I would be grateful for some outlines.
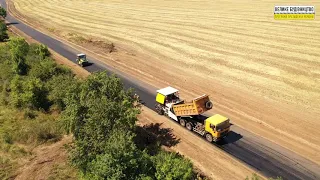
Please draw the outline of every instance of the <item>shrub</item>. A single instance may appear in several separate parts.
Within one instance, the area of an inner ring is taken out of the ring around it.
[[[40,79],[31,77],[29,78],[25,77],[23,78],[19,76],[15,76],[11,82],[10,87],[11,91],[10,96],[11,103],[16,107],[24,107],[34,109],[42,109],[47,110],[49,107],[49,103],[47,99],[47,91],[44,85],[41,81]]]
[[[9,38],[8,34],[7,33],[7,27],[5,23],[1,21],[0,22],[0,42],[3,42]]]
[[[2,19],[6,18],[7,14],[6,10],[2,7],[0,5],[0,17],[4,18]]]
[[[53,76],[47,83],[47,87],[49,92],[48,97],[48,98],[60,111],[64,110],[65,106],[65,99],[69,96],[71,96],[71,94],[76,93],[76,90],[79,86],[79,82],[70,72],[70,75],[61,75]]]
[[[29,50],[29,46],[25,39],[20,37],[15,37],[17,38],[11,38],[9,44],[13,69],[17,74],[22,75],[27,73],[27,66],[25,62],[25,57],[27,54]]]
[[[161,152],[157,155],[153,158],[153,159],[156,169],[155,177],[159,180],[188,180],[193,178],[194,176],[192,163],[190,161],[179,156],[175,153]]]

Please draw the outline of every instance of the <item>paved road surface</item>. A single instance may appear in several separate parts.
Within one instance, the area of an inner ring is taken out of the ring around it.
[[[212,144],[218,147],[264,175],[268,177],[275,177],[280,176],[286,179],[294,180],[299,179],[307,180],[308,179],[320,179],[320,167],[316,164],[296,154],[261,137],[259,137],[233,124],[231,135],[226,140],[226,141],[219,144]],[[91,72],[106,70],[115,73],[121,78],[126,88],[132,87],[139,95],[143,103],[149,108],[154,109],[156,88],[151,86],[110,67],[91,57],[87,58],[95,64],[84,68]],[[36,40],[42,43],[71,61],[75,62],[76,54],[80,52],[61,42],[38,31],[30,27],[8,14],[6,20],[14,26]],[[0,0],[1,7],[6,7],[6,3],[5,0]],[[202,143],[207,143],[204,139]]]

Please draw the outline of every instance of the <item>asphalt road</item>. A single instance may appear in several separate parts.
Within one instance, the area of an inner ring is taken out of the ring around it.
[[[255,135],[233,124],[231,134],[224,142],[217,144],[213,144],[241,161],[267,177],[275,177],[280,176],[284,179],[294,180],[299,179],[307,180],[310,179],[320,179],[320,167],[316,164],[298,155],[261,137]],[[126,88],[134,88],[137,94],[139,94],[141,100],[144,105],[151,109],[154,109],[155,99],[155,92],[157,88],[153,87],[119,71],[89,56],[88,57],[89,61],[94,63],[90,66],[84,68],[91,72],[105,70],[117,74],[118,77],[121,78]],[[75,49],[59,41],[36,30],[26,25],[22,22],[13,17],[8,13],[6,20],[14,26],[32,38],[46,45],[53,50],[71,61],[75,62],[76,54],[81,53]],[[6,7],[6,3],[5,0],[0,0],[1,7]],[[204,139],[202,143],[207,143]]]

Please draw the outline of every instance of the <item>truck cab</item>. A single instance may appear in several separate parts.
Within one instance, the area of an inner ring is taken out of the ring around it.
[[[226,117],[223,116],[219,114],[217,114],[210,117],[205,120],[205,131],[206,133],[205,138],[210,142],[214,141],[218,141],[227,135],[227,134],[230,130],[230,120]]]

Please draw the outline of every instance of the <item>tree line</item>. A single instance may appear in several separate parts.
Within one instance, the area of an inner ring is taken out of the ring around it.
[[[29,44],[21,37],[5,38],[6,43],[0,45],[0,76],[1,104],[28,112],[31,117],[33,112],[59,113],[58,119],[49,125],[60,129],[65,133],[72,133],[74,139],[70,151],[71,164],[79,170],[79,177],[86,179],[195,179],[192,163],[188,160],[175,153],[163,151],[159,144],[155,152],[137,145],[137,116],[141,111],[135,104],[137,100],[132,95],[132,90],[125,90],[119,78],[114,75],[108,76],[106,72],[97,72],[84,79],[78,79],[69,69],[54,62],[47,47],[40,44]],[[56,137],[51,132],[38,134],[48,140]],[[13,132],[7,132],[4,137],[12,143]]]

